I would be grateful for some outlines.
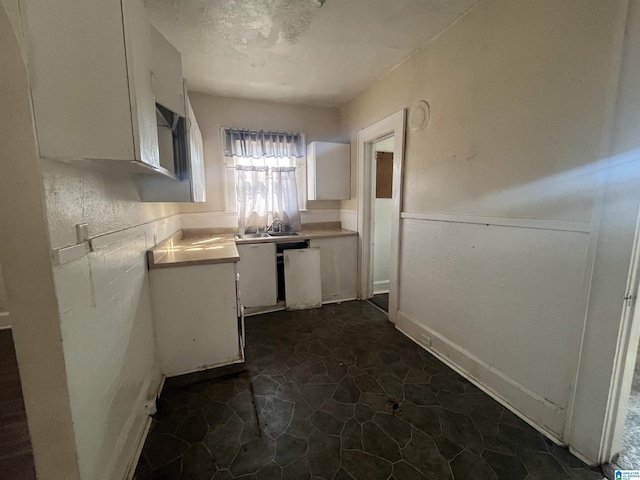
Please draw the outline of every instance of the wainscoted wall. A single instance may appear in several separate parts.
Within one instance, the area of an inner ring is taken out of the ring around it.
[[[558,438],[562,437],[566,412],[569,406],[577,368],[584,311],[579,308],[584,302],[584,288],[588,280],[587,264],[589,232],[570,230],[574,225],[545,227],[544,222],[530,221],[528,226],[467,223],[453,217],[444,221],[431,219],[427,216],[403,214],[398,327],[415,338],[435,351]]]
[[[147,395],[158,390],[161,376],[155,357],[155,340],[145,253],[148,249],[177,231],[180,227],[179,214],[163,219],[94,238],[91,242],[91,252],[78,259],[54,267],[54,280],[59,304],[63,344],[79,463],[82,479],[113,479],[124,478],[125,472],[148,419],[144,404]]]
[[[551,432],[592,463],[601,460],[597,446],[602,434],[612,364],[609,352],[616,350],[610,341],[604,353],[599,340],[619,331],[620,306],[629,265],[609,270],[610,257],[602,261],[601,287],[606,300],[587,302],[596,241],[607,239],[597,232],[603,181],[608,167],[608,138],[624,24],[625,2],[614,0],[533,0],[526,2],[484,0],[342,108],[342,120],[352,141],[352,172],[357,172],[357,132],[401,109],[408,109],[409,120],[418,101],[429,101],[431,117],[424,131],[406,129],[402,207],[405,214],[402,227],[399,304],[399,326],[421,342],[442,356],[537,425]],[[341,204],[343,211],[356,208],[359,185],[352,177],[352,199]],[[576,410],[572,397],[578,373],[586,379],[576,401],[585,404]],[[619,232],[610,229],[613,251],[618,247]],[[578,349],[585,338],[590,349]]]

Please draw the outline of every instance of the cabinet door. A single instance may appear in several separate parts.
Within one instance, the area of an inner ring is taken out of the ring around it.
[[[46,158],[101,159],[134,161],[134,148],[127,68],[122,20],[121,0],[80,0],[72,1],[30,0],[20,3],[25,23],[27,53],[36,128],[40,155]]]
[[[344,237],[310,240],[310,247],[320,248],[321,272],[322,298],[324,303],[328,303],[355,299],[357,295],[357,236],[346,236]]]
[[[182,69],[181,54],[155,27],[151,26],[152,52],[152,69],[154,77],[154,85],[155,101],[164,107],[181,116],[186,117]]]
[[[240,276],[240,287],[242,303],[246,307],[256,307],[271,306],[277,304],[277,283],[276,260],[276,250],[275,243],[257,243],[259,244],[239,245],[237,246],[240,258],[238,265],[238,272]]]
[[[133,129],[135,153],[135,159],[151,166],[160,167],[155,100],[151,66],[152,58],[151,35],[151,24],[146,14],[142,0],[122,0],[122,7],[124,24],[127,66],[129,74],[129,95],[131,106],[131,114],[134,127]]]
[[[320,252],[319,248],[305,248],[296,250],[294,249],[283,251],[284,259],[285,289],[286,293],[286,306],[287,310],[297,310],[321,307],[322,303]]]
[[[325,142],[312,142],[307,148],[308,200],[345,200],[350,198],[350,145]]]
[[[191,181],[192,199],[193,202],[206,202],[205,178],[204,155],[202,135],[188,97],[186,95],[187,120],[189,151],[189,160]]]
[[[151,293],[154,307],[154,320],[157,346],[163,375],[174,375],[234,363],[243,358],[239,341],[238,314],[236,299],[236,273],[233,262],[224,264],[201,265],[154,269],[150,270]]]

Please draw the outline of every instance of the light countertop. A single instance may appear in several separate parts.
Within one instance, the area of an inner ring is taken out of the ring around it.
[[[236,239],[232,233],[211,233],[183,238],[183,231],[179,232],[147,252],[149,269],[236,262],[240,260],[236,245],[262,243],[276,243],[302,241],[313,239],[332,238],[347,236],[357,236],[357,232],[340,228],[304,229],[299,235],[291,236]]]
[[[317,230],[301,231],[298,235],[288,236],[262,237],[258,238],[243,238],[235,240],[237,245],[259,243],[287,243],[306,240],[324,238],[333,238],[345,236],[357,236],[357,232],[344,229],[319,229]]]
[[[177,234],[148,251],[148,258],[149,268],[159,268],[185,266],[236,262],[240,260],[234,239],[232,234],[222,234],[203,237],[182,238],[182,233]]]

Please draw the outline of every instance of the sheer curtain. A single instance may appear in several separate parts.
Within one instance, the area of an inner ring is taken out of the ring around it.
[[[301,230],[301,226],[296,179],[296,171],[295,167],[275,167],[271,169],[272,181],[272,206],[273,218],[281,220],[283,231],[297,231]]]
[[[240,166],[236,166],[236,185],[238,212],[238,225],[240,234],[244,234],[247,229],[266,229],[268,225],[268,200],[269,196],[268,173],[268,167]]]
[[[271,212],[274,220],[280,219],[284,231],[299,231],[301,226],[296,178],[296,159],[305,157],[304,136],[298,133],[290,133],[224,129],[225,156],[232,158],[235,166],[239,234],[248,230],[265,229],[268,225],[268,217]]]

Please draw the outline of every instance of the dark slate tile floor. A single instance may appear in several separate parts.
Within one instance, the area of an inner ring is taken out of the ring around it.
[[[550,441],[393,328],[382,312],[367,302],[349,302],[313,310],[271,313],[247,319],[247,370],[221,380],[205,381],[164,391],[135,474],[137,480],[325,479],[344,480],[419,480],[602,480],[602,475]]]
[[[388,312],[389,297],[389,293],[385,293],[381,294],[376,294],[368,300],[372,303],[380,308],[386,312]]]

